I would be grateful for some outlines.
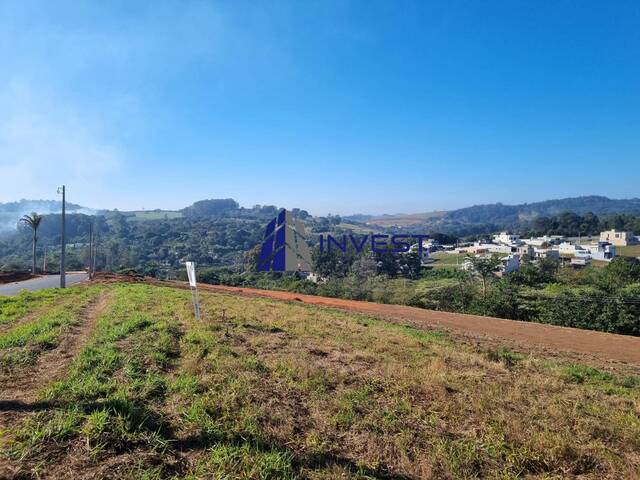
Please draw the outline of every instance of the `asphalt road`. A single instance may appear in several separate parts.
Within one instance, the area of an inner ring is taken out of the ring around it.
[[[53,288],[58,287],[60,282],[59,275],[50,275],[23,281],[0,285],[0,296],[11,296],[16,295],[23,289],[31,291],[35,291],[48,288]],[[86,273],[66,273],[66,285],[69,286],[82,281],[89,277]]]

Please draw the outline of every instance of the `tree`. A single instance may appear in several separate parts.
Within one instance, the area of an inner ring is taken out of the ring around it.
[[[602,288],[606,290],[613,290],[634,283],[640,283],[640,260],[630,257],[616,257],[603,269],[600,272],[600,283]]]
[[[35,212],[30,215],[24,215],[20,220],[21,224],[32,229],[32,250],[33,248],[32,257],[32,274],[36,275],[36,255],[37,235],[37,231],[41,223],[43,217],[39,215]]]
[[[487,284],[488,279],[492,277],[500,264],[500,259],[496,254],[489,257],[469,257],[474,269],[475,273],[481,278],[483,287],[483,299],[484,297],[486,300]]]
[[[234,200],[230,198],[226,199],[213,199],[197,201],[191,207],[186,207],[183,211],[188,217],[209,217],[222,215],[226,212],[237,210],[239,209],[239,204]]]
[[[364,252],[358,256],[351,266],[351,271],[357,279],[364,280],[374,277],[377,273],[377,262],[374,253],[369,250]]]

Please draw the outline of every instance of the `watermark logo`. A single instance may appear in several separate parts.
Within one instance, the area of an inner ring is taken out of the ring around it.
[[[283,272],[312,272],[312,264],[310,251],[305,239],[306,233],[303,223],[299,220],[294,218],[288,210],[282,209],[276,217],[266,227],[260,255],[258,259],[258,270],[264,272],[268,271]]]

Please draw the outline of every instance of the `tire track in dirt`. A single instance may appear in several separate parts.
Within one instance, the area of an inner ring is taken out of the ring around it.
[[[0,324],[0,334],[3,334],[11,330],[16,327],[30,322],[34,320],[41,314],[43,310],[41,307],[35,310],[28,313],[23,316],[11,321],[4,323]]]
[[[70,304],[73,299],[68,297],[63,296],[48,304],[39,306],[22,316],[17,318],[14,320],[0,324],[0,334],[3,334],[19,326],[30,322],[34,320],[48,309]]]
[[[185,452],[175,448],[169,448],[161,452],[147,451],[142,447],[121,451],[117,449],[106,450],[96,457],[92,457],[83,445],[76,448],[70,447],[63,453],[51,456],[48,460],[46,472],[39,479],[70,479],[81,480],[130,478],[129,468],[139,462],[165,468],[178,478],[182,478],[189,470],[189,451]],[[171,354],[171,361],[163,367],[147,365],[148,370],[153,369],[165,378],[167,385],[172,384],[180,373],[184,359],[183,352],[183,336],[192,326],[190,316],[174,315],[168,314],[168,323],[175,327],[171,332],[175,348]],[[171,435],[168,441],[172,444],[179,444],[184,441],[175,427],[179,425],[183,414],[176,410],[177,404],[171,400],[171,392],[165,391],[156,395],[156,399],[153,404],[153,411],[162,421],[163,427],[167,429],[162,435]],[[113,343],[122,355],[128,355],[131,350],[137,348],[137,341],[134,337],[139,332],[133,332]],[[147,313],[159,320],[159,313],[151,307],[139,304],[136,310]],[[129,380],[119,377],[123,374],[120,370],[111,377],[125,385]],[[134,401],[142,408],[151,407],[144,400],[138,399]],[[161,296],[152,297],[154,307],[160,305]],[[0,480],[2,480],[2,469],[0,465]],[[187,313],[190,306],[190,301],[187,305]],[[153,342],[153,338],[144,341]],[[78,438],[76,442],[85,442]],[[30,466],[23,471],[29,471]]]
[[[0,435],[3,431],[10,430],[28,412],[46,408],[46,404],[42,405],[38,403],[38,393],[48,385],[62,378],[68,367],[87,342],[93,331],[100,315],[109,303],[110,293],[102,291],[95,299],[82,309],[79,315],[80,321],[65,330],[57,347],[41,355],[32,367],[20,370],[3,379],[3,383],[0,389]],[[0,459],[0,478],[5,478],[2,464]]]

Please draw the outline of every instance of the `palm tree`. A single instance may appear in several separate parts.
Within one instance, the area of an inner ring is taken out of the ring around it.
[[[32,239],[33,245],[32,274],[36,275],[36,256],[37,234],[37,230],[39,227],[43,217],[39,215],[35,212],[30,215],[25,215],[20,219],[20,223],[32,229],[33,233]]]

